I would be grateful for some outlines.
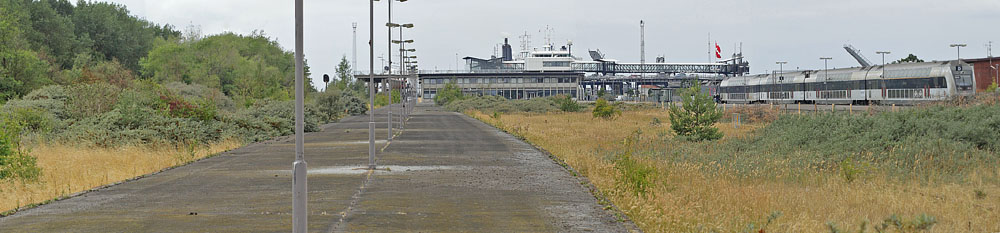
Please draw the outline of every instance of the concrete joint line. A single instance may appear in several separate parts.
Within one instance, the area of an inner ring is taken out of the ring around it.
[[[366,174],[365,180],[351,198],[351,202],[344,211],[340,212],[340,216],[336,224],[331,228],[329,232],[346,232],[346,228],[345,219],[352,215],[356,206],[357,206],[360,201],[362,195],[366,189],[366,188],[372,181],[374,177],[375,170],[369,170]]]
[[[384,152],[384,151],[392,142],[393,141],[388,141],[384,147],[380,149],[380,152]]]

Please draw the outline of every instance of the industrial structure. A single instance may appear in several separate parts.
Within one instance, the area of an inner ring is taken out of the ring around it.
[[[657,58],[656,63],[647,63],[643,60],[638,63],[624,63],[608,58],[598,50],[588,51],[589,60],[573,56],[572,41],[558,48],[551,44],[546,44],[540,49],[525,51],[529,46],[521,45],[522,50],[516,58],[508,39],[505,39],[499,54],[495,54],[488,59],[473,57],[465,57],[466,69],[462,71],[420,71],[418,75],[423,98],[431,99],[450,82],[467,94],[484,95],[496,95],[511,99],[521,99],[559,95],[567,95],[578,100],[594,100],[599,93],[617,96],[636,92],[641,85],[654,86],[664,89],[681,88],[686,81],[701,82],[712,90],[721,82],[724,77],[741,75],[749,72],[749,63],[743,60],[742,54],[733,54],[732,58],[714,63],[666,63],[662,57]],[[528,35],[522,37],[522,43],[527,43]],[[640,74],[656,74],[644,77]]]

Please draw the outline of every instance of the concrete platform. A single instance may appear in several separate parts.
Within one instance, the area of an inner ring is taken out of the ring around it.
[[[309,229],[313,232],[622,232],[636,229],[632,223],[620,221],[609,211],[602,208],[579,180],[533,147],[474,119],[427,104],[420,104],[408,122],[406,130],[386,145],[385,113],[377,110],[379,148],[384,150],[378,153],[379,170],[372,172],[363,169],[368,161],[367,133],[368,116],[351,117],[323,127],[323,132],[306,134],[306,158],[309,168]],[[294,141],[290,136],[255,144],[165,172],[0,218],[0,232],[291,232],[291,169],[294,156]]]

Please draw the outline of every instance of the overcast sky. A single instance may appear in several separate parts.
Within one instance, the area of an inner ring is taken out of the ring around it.
[[[818,57],[833,57],[829,67],[859,66],[842,47],[851,43],[874,63],[881,63],[881,57],[874,52],[881,50],[891,51],[886,60],[895,60],[912,53],[926,60],[956,59],[956,50],[947,45],[954,43],[969,44],[962,51],[962,58],[986,57],[988,40],[1000,48],[1000,0],[842,0],[838,1],[790,0],[643,1],[637,0],[412,0],[404,3],[393,2],[393,22],[415,24],[415,28],[404,30],[405,39],[413,39],[421,69],[456,69],[456,56],[489,57],[504,37],[509,37],[516,52],[520,47],[519,36],[526,32],[532,36],[531,47],[540,47],[545,41],[545,26],[552,28],[552,43],[560,45],[572,39],[574,55],[586,57],[585,50],[598,48],[610,58],[626,62],[639,62],[639,20],[646,21],[646,60],[651,61],[663,54],[668,62],[688,63],[709,61],[709,36],[721,46],[725,58],[735,50],[734,45],[741,43],[744,55],[750,62],[752,74],[779,69],[774,61],[788,61],[785,69],[823,69],[823,63]],[[294,49],[294,0],[110,0],[125,5],[134,14],[160,24],[171,24],[182,30],[189,25],[200,26],[203,34],[210,35],[228,31],[246,34],[258,29],[275,39],[287,50]],[[342,55],[352,60],[352,22],[358,22],[358,66],[368,71],[369,1],[305,0],[305,54],[317,84],[324,73],[333,73]],[[387,54],[386,4],[384,0],[375,3],[375,67],[383,65],[378,57]],[[393,37],[398,40],[398,30],[394,30]]]

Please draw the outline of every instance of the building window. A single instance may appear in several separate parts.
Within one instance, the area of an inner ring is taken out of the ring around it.
[[[570,66],[570,62],[566,61],[543,61],[543,67],[568,67]]]

